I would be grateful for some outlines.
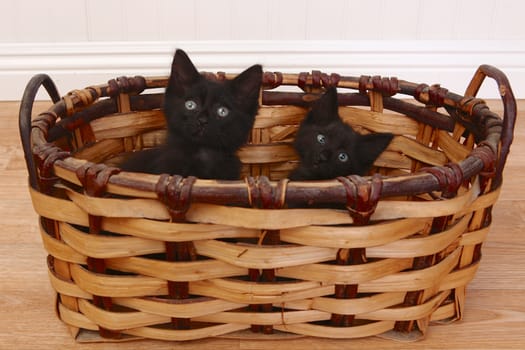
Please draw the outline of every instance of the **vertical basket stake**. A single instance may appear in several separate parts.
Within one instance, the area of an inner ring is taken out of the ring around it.
[[[76,170],[76,175],[82,184],[87,196],[96,197],[102,197],[106,190],[107,185],[111,176],[120,172],[120,169],[107,166],[103,164],[95,164],[87,162]],[[106,264],[104,259],[89,257],[87,259],[88,269],[96,273],[106,273]],[[93,215],[88,213],[89,225],[89,234],[97,235],[101,233],[102,217]],[[105,310],[111,310],[113,305],[111,298],[102,296],[93,295],[93,301],[94,305]],[[102,338],[119,339],[121,335],[120,331],[110,330],[99,326],[99,333]]]
[[[177,175],[171,177],[166,174],[162,174],[159,178],[155,189],[158,199],[166,205],[171,216],[172,222],[186,222],[185,216],[191,202],[191,191],[196,178],[192,176],[187,178]],[[166,252],[166,260],[171,262],[186,261],[192,261],[198,259],[193,242],[165,242]],[[168,281],[168,293],[171,298],[176,299],[185,299],[189,298],[189,282]],[[172,323],[174,328],[184,330],[191,329],[191,319],[185,318],[172,317]]]
[[[379,199],[381,194],[382,184],[381,175],[375,174],[370,182],[366,181],[362,177],[354,175],[346,177],[338,177],[337,179],[343,186],[346,193],[347,201],[346,207],[356,226],[364,226],[368,224],[372,215],[375,211]],[[338,265],[345,265],[362,264],[367,262],[366,252],[366,248],[355,248],[351,249],[340,249],[337,254],[336,261]],[[338,299],[346,299],[355,298],[358,293],[358,285],[335,285],[335,297]],[[332,314],[331,321],[334,326],[347,327],[351,326],[356,315],[350,315]]]
[[[276,189],[273,188],[266,176],[259,176],[256,181],[253,177],[246,177],[246,183],[248,188],[249,200],[252,207],[258,207],[264,209],[279,209],[283,207],[285,202],[286,188],[288,180],[286,179],[280,181]],[[275,269],[249,269],[250,280],[256,282],[268,283],[269,282],[276,282]],[[280,230],[263,230],[259,244],[266,245],[280,245]],[[271,312],[274,306],[271,304],[250,304],[249,309],[254,312]],[[252,332],[257,333],[261,332],[261,328],[264,334],[273,334],[273,326],[269,325],[251,325]]]

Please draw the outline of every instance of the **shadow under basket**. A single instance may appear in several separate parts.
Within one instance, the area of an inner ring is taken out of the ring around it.
[[[464,312],[466,286],[473,278],[481,260],[481,247],[491,226],[491,211],[500,193],[503,169],[513,137],[516,103],[506,76],[494,66],[480,66],[462,96],[436,85],[418,84],[392,78],[343,76],[318,72],[294,74],[264,72],[258,115],[248,143],[238,153],[243,165],[241,181],[223,181],[123,172],[117,167],[127,153],[163,143],[166,132],[162,109],[163,95],[152,90],[165,87],[168,78],[123,77],[60,96],[48,75],[36,75],[28,84],[20,108],[20,131],[29,173],[31,200],[39,216],[42,241],[48,253],[49,279],[57,294],[56,311],[78,341],[113,341],[145,338],[178,341],[215,337],[270,339],[306,336],[333,338],[356,338],[376,335],[397,339],[412,340],[424,337],[430,323],[457,321]],[[390,132],[396,135],[386,151],[376,161],[369,177],[351,176],[323,181],[288,181],[287,176],[298,162],[291,143],[310,102],[332,85],[338,86],[341,117],[359,132]],[[495,79],[503,102],[503,117],[489,110],[484,101],[475,97],[486,76]],[[36,93],[44,85],[54,103],[49,109],[32,119],[32,109]],[[209,79],[231,79],[233,75],[205,73]]]

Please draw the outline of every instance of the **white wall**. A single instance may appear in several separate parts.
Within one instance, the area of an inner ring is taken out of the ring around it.
[[[293,73],[314,68],[350,75],[373,74],[396,76],[402,79],[430,83],[438,83],[461,94],[475,69],[481,64],[492,64],[503,70],[508,76],[518,97],[525,98],[525,2],[518,0],[442,0],[438,2],[421,0],[268,0],[264,1],[242,0],[1,0],[0,8],[0,99],[19,99],[26,81],[35,73],[46,72],[55,79],[62,93],[72,89],[103,82],[112,77],[123,74],[167,74],[171,55],[175,47],[185,48],[194,58],[200,69],[236,71],[254,62],[263,63],[268,70],[280,70]],[[484,97],[497,97],[497,92],[493,85],[481,91]]]
[[[75,42],[98,41],[247,40],[399,40],[468,40],[477,39],[488,40],[525,39],[524,13],[525,6],[522,0],[442,0],[438,1],[416,0],[194,0],[2,0],[0,6],[0,42]]]

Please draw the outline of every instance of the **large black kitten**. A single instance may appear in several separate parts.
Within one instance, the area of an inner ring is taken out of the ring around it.
[[[120,167],[124,170],[157,174],[165,173],[211,179],[239,179],[241,164],[235,153],[247,140],[253,125],[258,108],[259,91],[262,80],[262,68],[259,64],[250,67],[233,79],[221,82],[208,80],[200,74],[184,51],[178,49],[174,56],[169,79],[165,94],[164,111],[167,122],[167,140],[164,146],[157,148],[136,152]]]
[[[300,164],[288,177],[293,180],[311,180],[332,179],[340,176],[355,175],[366,175],[375,160],[387,147],[394,135],[390,133],[377,133],[362,135],[358,133],[340,119],[338,111],[337,91],[335,87],[328,89],[324,95],[313,104],[312,108],[300,125],[295,141],[294,146],[300,158]]]

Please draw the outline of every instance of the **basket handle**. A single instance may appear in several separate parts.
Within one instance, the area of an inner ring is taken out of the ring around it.
[[[37,171],[32,153],[31,134],[31,122],[33,106],[35,101],[36,95],[41,86],[45,88],[53,103],[60,101],[60,96],[53,80],[47,74],[37,74],[28,83],[24,91],[19,110],[19,130],[27,168],[29,175],[29,182],[32,188],[37,189]]]
[[[481,65],[476,71],[465,92],[465,97],[470,96],[475,97],[486,77],[490,77],[496,81],[503,104],[504,109],[503,120],[503,127],[501,139],[501,151],[499,160],[496,166],[496,174],[495,183],[499,185],[501,181],[503,169],[512,143],[517,112],[517,107],[514,95],[509,82],[506,76],[501,70],[489,65]]]

